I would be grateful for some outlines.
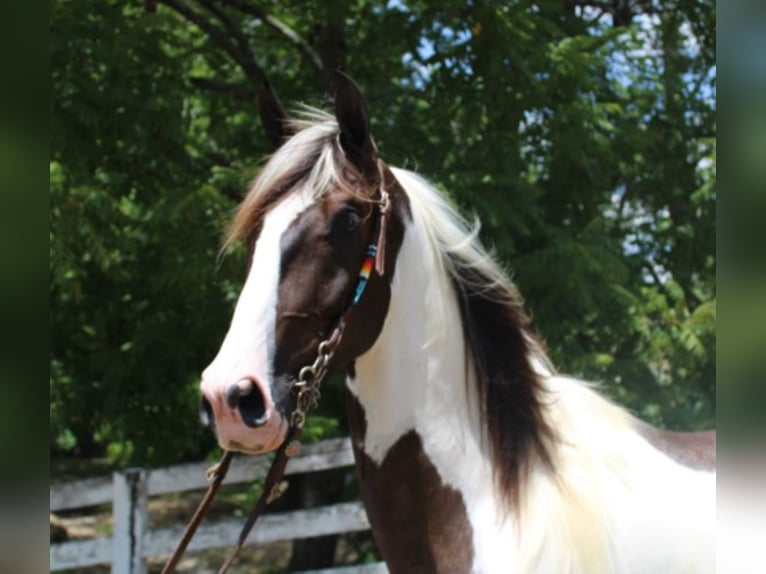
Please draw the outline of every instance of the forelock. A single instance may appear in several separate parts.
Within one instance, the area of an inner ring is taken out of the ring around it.
[[[337,141],[339,128],[334,116],[317,109],[306,107],[298,111],[296,119],[290,121],[289,128],[295,133],[265,163],[240,204],[228,228],[225,238],[224,249],[239,240],[249,238],[259,226],[267,212],[293,190],[308,195],[307,200],[314,201],[333,188],[339,188],[352,194],[358,194],[356,187],[349,179],[346,167],[347,163]]]

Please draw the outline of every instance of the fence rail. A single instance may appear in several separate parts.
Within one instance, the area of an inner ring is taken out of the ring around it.
[[[183,531],[184,525],[158,529],[148,529],[148,500],[150,496],[204,489],[208,484],[204,476],[209,463],[194,463],[152,470],[134,469],[113,473],[111,477],[81,480],[50,486],[50,512],[112,503],[113,535],[108,537],[59,543],[50,545],[50,572],[72,568],[111,563],[113,574],[142,574],[146,572],[146,558],[170,554]],[[363,506],[358,502],[348,502],[304,510],[264,515],[248,540],[250,544],[280,541],[365,530],[370,528]],[[342,438],[305,446],[288,463],[285,474],[288,475],[351,466],[353,459],[349,438]],[[236,539],[242,524],[242,520],[223,520],[203,523],[189,546],[189,551],[228,547]],[[233,460],[224,484],[248,482],[265,475],[271,459],[264,457],[241,457]],[[382,563],[360,567],[335,569],[324,572],[352,573],[356,572],[383,573],[387,571]]]

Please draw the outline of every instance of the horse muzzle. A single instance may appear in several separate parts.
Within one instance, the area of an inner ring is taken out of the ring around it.
[[[200,417],[204,425],[214,430],[221,448],[251,454],[260,454],[276,449],[284,439],[289,425],[275,407],[269,389],[255,377],[246,376],[229,383],[215,382],[202,376],[201,388]]]

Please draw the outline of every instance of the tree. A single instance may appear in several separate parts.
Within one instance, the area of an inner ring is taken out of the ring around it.
[[[84,452],[107,445],[117,460],[163,462],[203,455],[213,443],[196,422],[197,380],[224,334],[242,278],[242,251],[219,260],[220,231],[269,146],[257,120],[254,97],[261,81],[269,79],[285,102],[326,103],[329,73],[342,64],[362,86],[370,104],[375,137],[387,162],[414,167],[442,186],[458,204],[483,219],[483,233],[512,271],[561,370],[604,381],[606,390],[650,420],[668,427],[707,427],[714,418],[715,326],[715,18],[713,1],[457,2],[162,0],[147,3],[83,0],[55,3],[52,10],[51,273],[51,444]],[[329,402],[313,435],[337,430],[338,401]]]

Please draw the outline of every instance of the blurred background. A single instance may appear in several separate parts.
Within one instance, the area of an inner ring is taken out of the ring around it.
[[[547,0],[542,2],[314,0],[160,0],[152,1],[62,0],[52,3],[50,35],[50,453],[54,480],[138,464],[153,466],[206,458],[216,451],[212,436],[197,421],[199,375],[220,346],[244,277],[244,249],[219,258],[222,230],[270,147],[258,121],[255,95],[261,81],[268,78],[286,106],[330,104],[329,74],[340,65],[358,82],[368,101],[374,134],[385,162],[420,172],[436,183],[466,212],[483,220],[482,239],[494,247],[524,295],[538,330],[559,370],[602,383],[605,392],[647,421],[665,428],[689,430],[714,427],[716,411],[716,20],[714,0]],[[345,435],[341,381],[335,381],[310,424],[309,440]],[[747,118],[754,140],[745,150],[758,149],[763,115]],[[742,158],[763,169],[752,152]]]

